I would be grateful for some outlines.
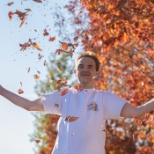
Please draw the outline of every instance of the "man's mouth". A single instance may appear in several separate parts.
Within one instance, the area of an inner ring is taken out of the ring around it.
[[[90,73],[82,73],[81,76],[90,76]]]

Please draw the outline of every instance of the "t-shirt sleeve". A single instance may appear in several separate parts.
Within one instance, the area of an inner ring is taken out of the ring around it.
[[[126,102],[126,100],[124,100],[118,97],[112,93],[108,92],[104,92],[103,101],[103,106],[105,114],[103,115],[105,115],[105,119],[118,119],[120,116],[121,111],[123,107]]]
[[[62,108],[61,110],[62,103],[64,99],[64,97],[60,95],[60,92],[58,91],[54,91],[54,92],[47,94],[41,95],[42,101],[43,106],[46,114],[56,114],[61,115],[61,114]]]

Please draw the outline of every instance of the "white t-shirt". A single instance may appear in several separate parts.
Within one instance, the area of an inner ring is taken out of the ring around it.
[[[108,119],[119,119],[122,108],[126,102],[126,101],[120,98],[109,92],[99,90],[91,89],[85,89],[81,91],[77,91],[76,89],[70,88],[64,96],[60,96],[61,92],[55,91],[49,94],[42,95],[43,99],[42,100],[45,111],[48,114],[57,114],[61,116],[58,122],[58,133],[54,149],[52,154],[105,154],[105,147],[104,149],[106,136],[105,125],[105,121]],[[72,122],[68,120],[70,116],[73,117],[79,117],[74,121]]]

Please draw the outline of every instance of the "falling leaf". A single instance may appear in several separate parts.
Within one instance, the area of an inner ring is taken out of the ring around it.
[[[63,52],[62,49],[57,49],[55,53],[59,55]]]
[[[74,38],[75,43],[78,39],[77,35],[75,38],[74,36]]]
[[[49,34],[45,28],[44,31],[43,35],[45,36],[48,36]]]
[[[70,50],[69,54],[72,59],[73,54],[72,50],[71,52]]]
[[[42,0],[32,0],[38,3],[42,3]]]
[[[21,88],[22,86],[22,82],[20,82]]]
[[[59,104],[54,104],[54,106],[58,108],[59,106]]]
[[[24,93],[23,90],[19,89],[18,92],[18,94],[23,94]]]
[[[75,82],[74,87],[77,91],[82,91],[83,89],[83,88],[80,84],[76,83]]]
[[[50,37],[49,40],[50,41],[54,41],[56,39],[55,35],[54,37]]]
[[[11,10],[8,14],[10,20],[12,20],[12,18],[14,14]]]
[[[25,9],[26,11],[30,12],[31,10],[32,9],[29,8]]]
[[[10,2],[6,5],[10,6],[14,4],[14,2]]]
[[[44,66],[46,66],[46,60],[44,60]]]
[[[38,57],[39,61],[41,58],[43,58],[43,54],[42,56],[39,52]]]
[[[65,121],[69,122],[73,122],[77,120],[79,117],[71,116],[67,116],[65,119]]]
[[[62,96],[63,96],[68,92],[68,88],[66,88],[62,90],[61,95]]]
[[[37,144],[40,143],[41,140],[40,139],[36,139],[35,141]]]
[[[57,84],[61,84],[62,80],[61,79],[56,82]]]
[[[41,74],[40,71],[37,70],[37,73],[40,74]]]
[[[25,20],[23,19],[20,24],[19,27],[20,27],[24,24]]]
[[[30,47],[32,45],[30,44],[27,42],[28,43],[20,44],[19,43],[20,48],[21,46],[20,51],[23,51],[27,49],[27,47]]]
[[[20,27],[24,24],[25,20],[28,15],[27,12],[21,12],[20,10],[16,10],[14,13],[15,15],[16,13],[21,21]]]
[[[30,66],[28,69],[28,74],[30,71]]]
[[[39,45],[34,42],[33,44],[34,48],[35,48],[40,51],[42,51],[42,50],[39,46]]]
[[[61,49],[65,51],[68,49],[68,43],[59,41],[61,44]]]
[[[36,79],[39,79],[41,77],[37,75],[34,75],[35,80]]]

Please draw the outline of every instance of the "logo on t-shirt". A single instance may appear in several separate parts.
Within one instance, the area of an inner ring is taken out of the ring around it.
[[[87,109],[90,110],[98,111],[98,105],[94,102],[90,103],[92,104],[87,105]]]

